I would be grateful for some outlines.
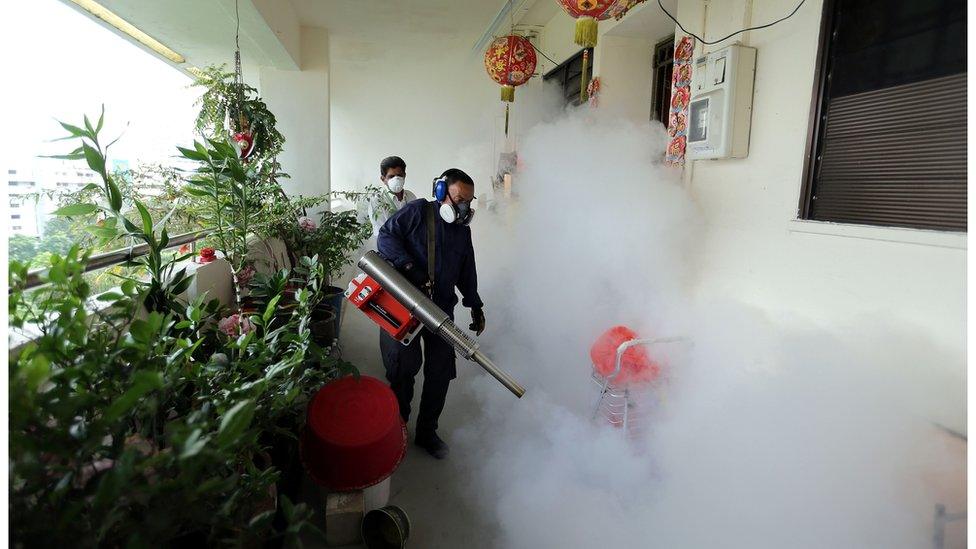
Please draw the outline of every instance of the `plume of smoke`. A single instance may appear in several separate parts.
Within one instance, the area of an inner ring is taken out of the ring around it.
[[[694,296],[697,244],[705,233],[693,201],[673,171],[660,163],[666,137],[661,126],[641,126],[574,113],[539,125],[522,137],[516,200],[498,203],[494,212],[481,212],[475,226],[480,282],[490,320],[483,347],[529,389],[517,404],[491,378],[461,368],[460,398],[474,398],[482,409],[477,419],[451,435],[461,459],[454,462],[468,471],[470,495],[499,526],[491,544],[502,547],[919,547],[930,543],[932,508],[920,473],[947,466],[942,449],[925,441],[928,425],[907,404],[939,396],[912,394],[912,384],[925,360],[950,360],[918,337],[904,338],[897,327],[876,328],[872,334],[830,333],[797,321],[772,320],[734,301],[701,303]],[[590,418],[599,391],[590,379],[589,346],[603,330],[617,324],[630,325],[646,336],[685,336],[693,343],[655,351],[667,364],[660,399],[652,395],[651,426],[639,441],[628,441],[620,431]]]

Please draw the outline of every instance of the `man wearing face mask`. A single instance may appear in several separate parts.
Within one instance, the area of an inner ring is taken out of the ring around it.
[[[461,292],[463,306],[471,308],[472,323],[468,327],[479,335],[485,330],[483,304],[478,294],[474,252],[469,224],[473,216],[474,181],[460,169],[449,169],[433,182],[434,201],[416,200],[409,203],[387,220],[380,230],[377,242],[378,251],[415,285],[427,293],[435,303],[452,318],[458,300],[456,290]],[[380,330],[380,346],[387,377],[398,400],[401,415],[405,421],[409,418],[415,378],[423,365],[424,379],[417,421],[415,442],[437,459],[446,458],[449,446],[436,434],[439,415],[443,409],[449,384],[456,376],[455,353],[453,347],[426,329],[406,347]]]
[[[380,229],[389,217],[410,202],[417,199],[416,195],[404,187],[406,172],[406,165],[403,159],[397,156],[390,156],[382,160],[380,166],[380,179],[386,187],[389,192],[384,192],[370,198],[367,204],[367,213],[373,228],[373,234],[377,235]]]

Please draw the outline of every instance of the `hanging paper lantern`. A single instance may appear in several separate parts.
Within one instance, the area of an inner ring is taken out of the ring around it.
[[[535,51],[531,43],[526,38],[516,35],[509,35],[495,39],[488,48],[485,54],[485,67],[490,77],[501,86],[501,100],[508,102],[514,101],[514,93],[515,87],[526,83],[535,72],[537,60]]]
[[[489,76],[496,82],[501,84],[501,99],[507,103],[514,101],[515,87],[523,84],[529,80],[535,72],[537,59],[534,47],[526,38],[513,34],[495,39],[486,50],[484,63]],[[509,108],[506,104],[505,121],[505,134],[508,135],[509,117]]]
[[[572,17],[576,19],[575,43],[585,48],[592,48],[597,44],[598,28],[598,21],[606,19],[614,15],[618,0],[557,0],[563,9]]]

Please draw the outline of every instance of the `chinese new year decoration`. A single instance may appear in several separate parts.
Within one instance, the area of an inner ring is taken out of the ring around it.
[[[496,82],[501,85],[501,99],[507,103],[514,102],[515,87],[524,84],[531,78],[535,71],[537,62],[536,54],[533,46],[527,38],[512,34],[495,39],[485,52],[484,64],[489,76]],[[508,120],[509,108],[506,103],[506,113],[505,132],[508,133]]]
[[[684,166],[687,141],[687,124],[688,108],[690,100],[690,90],[694,41],[693,37],[685,36],[675,44],[674,63],[672,78],[672,90],[668,129],[669,137],[669,143],[666,153],[666,163],[673,166]]]
[[[633,7],[646,0],[557,0],[560,6],[572,17],[576,20],[575,43],[584,48],[592,48],[597,44],[598,30],[598,22],[613,17],[619,20]]]

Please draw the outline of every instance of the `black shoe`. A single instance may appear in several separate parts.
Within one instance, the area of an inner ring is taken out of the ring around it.
[[[424,449],[432,456],[437,459],[445,459],[449,453],[449,446],[434,432],[423,434],[418,434],[415,438],[415,444]]]

